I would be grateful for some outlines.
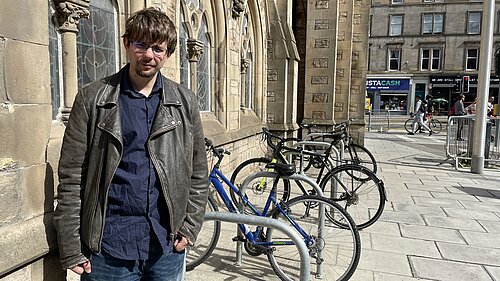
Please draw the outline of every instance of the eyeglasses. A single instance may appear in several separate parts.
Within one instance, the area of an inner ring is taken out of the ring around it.
[[[167,50],[156,45],[149,45],[145,43],[132,41],[132,44],[137,51],[141,53],[145,53],[150,47],[155,56],[160,57],[164,56],[165,55]]]

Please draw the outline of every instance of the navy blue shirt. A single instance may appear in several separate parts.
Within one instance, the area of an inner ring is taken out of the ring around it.
[[[149,98],[135,91],[131,85],[128,75],[124,75],[121,85],[121,91],[118,102],[123,140],[123,155],[111,184],[108,196],[108,204],[102,243],[102,250],[113,257],[128,260],[142,260],[156,257],[166,252],[169,245],[168,240],[168,226],[169,216],[159,179],[148,152],[147,142],[161,97],[163,85],[159,74]]]

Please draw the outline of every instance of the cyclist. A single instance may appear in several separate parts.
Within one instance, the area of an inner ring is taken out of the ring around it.
[[[417,125],[419,125],[428,131],[430,136],[434,133],[431,129],[431,128],[426,125],[423,121],[424,116],[427,111],[427,104],[422,101],[421,100],[419,96],[416,96],[416,101],[414,113],[413,112],[414,119],[412,123],[412,132],[407,133],[414,136],[416,129],[417,131]]]

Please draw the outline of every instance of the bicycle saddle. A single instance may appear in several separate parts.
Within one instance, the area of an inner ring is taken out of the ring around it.
[[[295,165],[286,164],[280,163],[270,163],[266,165],[266,168],[270,169],[274,169],[280,176],[288,176],[292,175],[296,173],[296,170]]]

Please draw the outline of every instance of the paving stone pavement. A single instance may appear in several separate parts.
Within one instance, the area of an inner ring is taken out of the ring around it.
[[[451,161],[446,159],[444,149],[421,149],[425,147],[444,147],[444,134],[430,137],[422,135],[408,136],[402,131],[391,133],[378,133],[370,132],[366,134],[365,145],[374,155],[379,165],[378,175],[384,182],[389,197],[383,214],[377,223],[361,231],[362,248],[359,266],[351,280],[370,281],[401,281],[424,280],[483,281],[500,280],[500,171],[488,170],[482,175],[473,174],[468,171],[456,171]],[[186,274],[187,281],[209,280],[278,280],[269,265],[265,256],[251,257],[244,252],[242,265],[238,266],[234,265],[235,255],[235,243],[231,241],[236,229],[235,224],[223,223],[223,232],[213,256],[194,270]]]

